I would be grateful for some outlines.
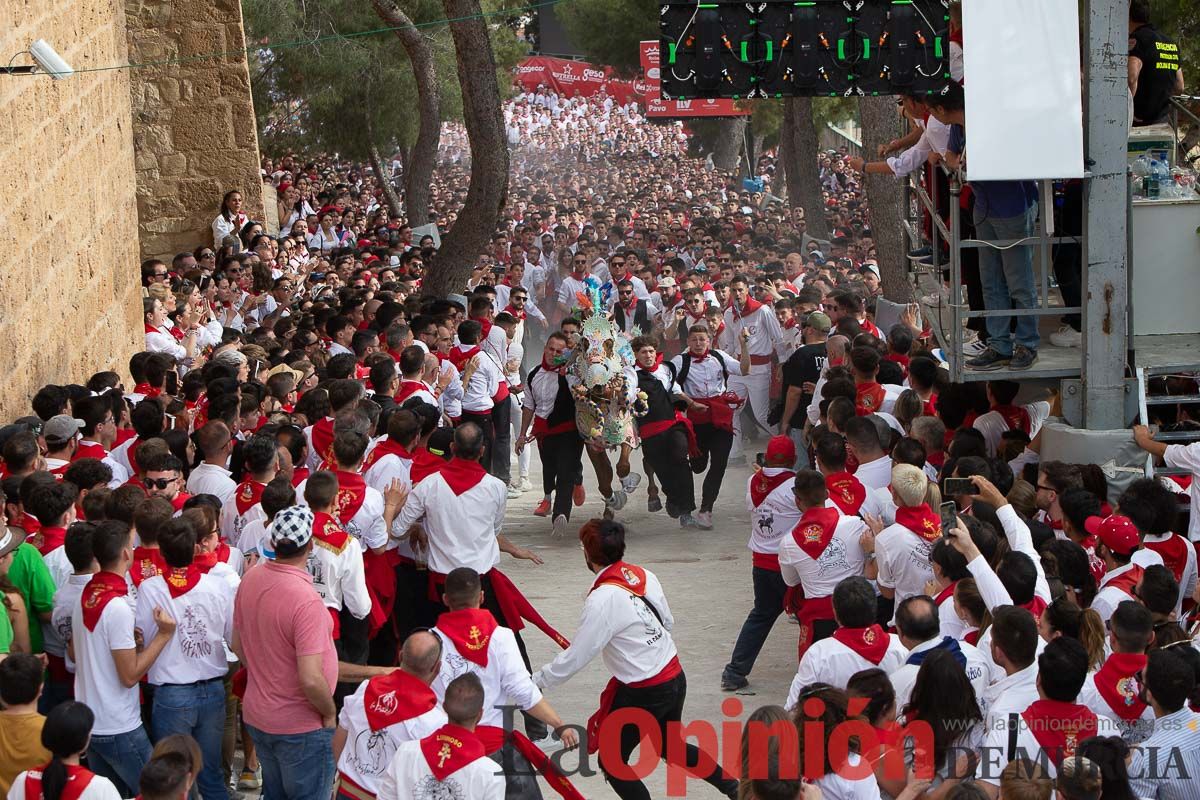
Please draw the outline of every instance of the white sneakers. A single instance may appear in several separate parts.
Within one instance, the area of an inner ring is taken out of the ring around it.
[[[560,514],[555,517],[553,521],[553,535],[557,537],[565,536],[568,530],[569,523],[565,515]]]
[[[1070,325],[1064,324],[1056,331],[1049,335],[1049,339],[1052,344],[1058,347],[1072,348],[1081,346],[1082,335],[1080,331],[1074,330]]]

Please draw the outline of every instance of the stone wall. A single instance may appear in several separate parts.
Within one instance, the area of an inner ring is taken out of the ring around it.
[[[126,375],[126,364],[141,342],[137,241],[138,236],[128,70],[79,72],[66,80],[54,81],[44,75],[0,77],[0,188],[6,199],[5,225],[0,226],[0,355],[4,378],[0,382],[0,421],[31,413],[29,398],[45,383],[84,382],[92,372],[112,368]],[[118,0],[0,0],[0,52],[5,61],[38,39],[45,39],[76,69],[124,64],[128,61],[124,8]],[[27,56],[17,56],[15,64],[32,63]]]
[[[262,184],[240,0],[124,0],[130,59],[148,65],[132,72],[131,98],[137,177],[137,208],[142,256],[169,259],[176,253],[212,243],[211,228],[224,193],[235,188],[243,193],[245,214],[262,221]],[[154,65],[163,60],[182,61],[178,63]],[[222,52],[220,57],[196,58]]]

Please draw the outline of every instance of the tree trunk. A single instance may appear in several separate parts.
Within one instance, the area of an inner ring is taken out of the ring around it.
[[[388,26],[393,28],[412,65],[417,92],[419,121],[417,138],[405,162],[404,179],[405,210],[408,224],[413,227],[428,223],[430,189],[438,151],[441,127],[440,94],[433,53],[429,42],[415,26],[410,18],[391,0],[371,0],[376,13]]]
[[[723,171],[733,171],[737,169],[743,144],[743,137],[749,118],[743,116],[730,119],[722,119],[718,121],[719,131],[713,152],[713,161],[716,168]]]
[[[812,100],[808,96],[784,99],[784,112],[781,127],[781,159],[785,164],[785,171],[789,206],[804,208],[808,236],[820,239],[828,239],[829,235],[822,201],[818,163],[818,146],[812,111]]]
[[[397,219],[403,216],[402,205],[391,180],[390,171],[372,137],[372,142],[370,150],[370,161],[377,180],[381,185],[385,201],[389,211],[389,217]]]
[[[464,205],[455,224],[443,238],[441,247],[423,286],[427,294],[443,297],[448,293],[461,291],[479,254],[483,252],[490,240],[506,198],[509,168],[509,156],[502,114],[495,59],[479,0],[443,0],[444,7],[455,46],[458,77],[461,89],[464,121],[471,153],[470,185]]]
[[[868,204],[870,227],[877,252],[884,296],[895,302],[908,302],[911,294],[907,273],[907,262],[901,223],[905,216],[901,184],[892,174],[864,176],[865,199]],[[864,158],[878,151],[878,147],[901,135],[900,123],[894,100],[886,96],[859,98],[859,109],[862,128],[862,150]]]

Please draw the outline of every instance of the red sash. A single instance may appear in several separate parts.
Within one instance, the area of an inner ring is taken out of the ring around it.
[[[366,585],[371,602],[371,609],[368,615],[368,637],[372,639],[392,615],[397,587],[396,569],[402,562],[399,553],[394,549],[389,549],[381,553],[363,552],[364,576]],[[340,634],[340,622],[338,628]]]
[[[370,729],[374,732],[425,714],[437,706],[437,697],[428,685],[400,668],[385,675],[378,675],[368,679],[364,695],[364,711]]]
[[[68,775],[66,784],[60,796],[60,800],[78,800],[96,775],[82,766],[66,765]],[[42,800],[42,776],[45,766],[35,770],[28,770],[25,777],[24,794],[26,800]]]
[[[420,742],[420,749],[435,779],[440,782],[459,770],[479,759],[486,757],[484,745],[471,731],[448,723]]]
[[[1189,542],[1179,535],[1171,534],[1166,540],[1158,542],[1145,541],[1141,542],[1146,548],[1158,553],[1162,557],[1164,565],[1171,570],[1177,581],[1181,581],[1184,569],[1187,563],[1187,556],[1191,546]]]
[[[792,536],[795,542],[806,555],[815,560],[820,558],[834,535],[840,516],[836,509],[824,508],[813,508],[806,511],[792,531]]]
[[[866,488],[855,476],[848,472],[839,472],[826,476],[826,485],[830,498],[845,515],[857,516],[866,497]]]
[[[521,732],[513,730],[509,740],[515,747],[529,762],[535,772],[543,778],[565,800],[585,800],[569,780],[554,764],[547,755]],[[487,755],[494,753],[505,745],[505,732],[503,728],[492,726],[476,726],[475,734],[483,744]]]
[[[1119,576],[1111,580],[1100,589],[1111,587],[1119,589],[1134,600],[1138,599],[1132,592],[1141,578],[1143,573],[1143,568],[1138,565],[1131,565],[1130,569]]]
[[[492,589],[502,613],[506,626],[515,632],[522,630],[524,626],[523,620],[529,621],[563,649],[569,647],[570,642],[546,622],[508,577],[494,567],[488,574]]]
[[[459,496],[479,484],[488,473],[479,462],[455,457],[441,467],[440,474],[455,495]]]
[[[171,568],[163,574],[171,598],[177,598],[194,588],[199,582],[202,576],[201,571],[194,563],[184,568]]]
[[[819,621],[835,621],[831,595],[813,598],[797,597],[802,591],[792,595],[791,603],[794,607],[799,628],[798,645],[798,663],[803,657],[808,648],[814,643],[815,635],[814,622]],[[798,591],[802,587],[792,587]]]
[[[663,420],[654,421],[643,424],[639,423],[638,432],[639,437],[644,441],[667,431],[677,424],[682,424],[685,428],[685,432],[687,436],[689,457],[698,457],[700,453],[692,420],[677,410],[674,417]]]
[[[765,475],[765,471],[759,471],[750,480],[750,489],[751,501],[756,508],[762,504],[773,491],[786,482],[795,478],[795,473],[790,470],[783,470],[777,474],[772,476]]]
[[[313,423],[311,436],[313,448],[319,460],[332,463],[334,459],[332,446],[333,442],[333,431],[334,419],[330,416]]]
[[[1098,726],[1096,715],[1084,705],[1046,699],[1039,699],[1031,704],[1021,715],[1035,739],[1046,754],[1056,765],[1073,756],[1079,742],[1096,735]]]
[[[447,636],[463,658],[486,669],[488,662],[490,638],[498,625],[493,615],[487,609],[473,608],[442,613],[437,620],[437,630]]]
[[[127,596],[128,586],[123,576],[108,571],[101,571],[94,574],[84,589],[81,600],[83,622],[89,631],[94,631],[107,604],[113,599]]]
[[[321,512],[314,512],[313,534],[318,544],[325,547],[336,555],[342,553],[350,542],[352,538],[349,534],[342,530],[335,519],[327,513]]]
[[[600,729],[612,708],[616,693],[622,684],[631,688],[645,688],[663,684],[683,673],[677,655],[656,675],[641,681],[623,684],[614,677],[610,679],[600,696],[599,707],[588,720],[586,727],[588,753],[593,754],[600,749]]]
[[[446,464],[445,460],[432,453],[425,447],[417,447],[413,453],[413,462],[410,469],[410,481],[413,486],[417,485],[421,480],[438,471]]]
[[[687,415],[694,425],[710,424],[721,430],[732,432],[733,428],[734,409],[742,405],[742,401],[731,391],[717,396],[705,398],[692,398],[695,402],[703,406],[703,409],[689,409]]]
[[[168,568],[158,548],[139,547],[134,549],[133,560],[130,569],[130,578],[135,587],[140,586],[140,583],[147,579],[165,573]]]
[[[877,665],[881,662],[888,649],[890,638],[886,631],[878,624],[874,624],[865,628],[847,628],[841,627],[834,631],[833,638],[840,642],[871,663]]]
[[[410,461],[415,457],[400,444],[389,437],[384,439],[375,445],[367,456],[362,468],[364,474],[386,455],[395,455],[403,460]]]
[[[995,405],[991,410],[1001,415],[1010,430],[1021,430],[1027,435],[1031,434],[1031,420],[1028,411],[1023,407],[1011,405]]]
[[[896,523],[911,531],[926,542],[931,544],[941,537],[941,523],[940,516],[931,509],[927,503],[923,503],[918,506],[908,507],[898,507],[896,511]]]
[[[338,479],[339,489],[334,501],[334,509],[333,514],[342,526],[349,523],[359,511],[366,497],[366,485],[361,475],[339,470],[335,473]]]
[[[536,441],[542,442],[546,437],[571,432],[576,430],[576,425],[573,418],[552,426],[549,423],[547,419],[535,415],[532,424],[531,432]]]
[[[869,415],[880,410],[886,396],[886,392],[881,385],[876,382],[869,382],[856,385],[856,400],[855,405],[856,415],[861,416]]]
[[[1094,675],[1094,681],[1098,692],[1114,712],[1125,721],[1131,722],[1141,717],[1147,704],[1139,698],[1139,684],[1136,676],[1144,669],[1148,658],[1142,654],[1113,653]]]
[[[242,516],[249,512],[252,507],[261,501],[261,496],[267,485],[251,480],[245,480],[237,488],[235,494],[235,501],[238,514]]]

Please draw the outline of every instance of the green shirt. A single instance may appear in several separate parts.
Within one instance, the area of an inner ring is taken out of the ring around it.
[[[8,572],[8,578],[21,594],[25,602],[29,621],[29,630],[32,653],[43,652],[43,639],[39,614],[49,614],[53,609],[56,587],[39,551],[31,543],[23,542],[13,553],[13,560]],[[11,641],[11,624],[8,636]]]
[[[0,606],[0,638],[0,654],[10,654],[14,633],[12,624],[7,612],[7,608]]]

